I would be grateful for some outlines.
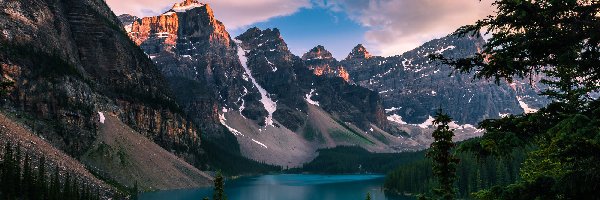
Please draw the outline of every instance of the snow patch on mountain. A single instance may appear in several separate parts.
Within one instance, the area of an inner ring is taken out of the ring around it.
[[[266,145],[254,139],[250,139],[257,144],[258,144],[265,148],[265,149],[268,148]]]
[[[253,76],[251,71],[247,65],[247,60],[246,53],[247,53],[242,47],[241,49],[241,44],[242,42],[238,40],[234,40],[237,44],[238,48],[238,56],[241,63],[245,71],[245,73],[251,81],[256,88],[258,89],[261,96],[261,100],[260,100],[268,114],[267,118],[265,120],[266,125],[269,126],[267,125],[273,126],[273,114],[276,110],[277,106],[275,101],[274,101],[270,98],[268,93],[264,88],[259,85]]]
[[[517,99],[521,108],[524,110],[524,113],[534,113],[538,111],[537,109],[532,108],[527,104],[523,101],[522,97],[518,96],[517,95]]]
[[[99,121],[100,123],[104,123],[105,121],[105,117],[103,113],[102,112],[98,112],[99,116]]]
[[[401,108],[400,106],[400,108],[394,107],[390,107],[392,108],[385,109],[386,114],[387,113],[392,112],[398,110],[402,109]]]
[[[434,118],[431,116],[429,116],[427,120],[424,122],[418,125],[419,127],[424,128],[428,128],[428,127],[433,125]]]
[[[241,132],[226,124],[226,121],[225,114],[228,110],[226,108],[222,108],[222,113],[219,114],[219,119],[221,124],[224,126],[232,133],[236,136],[245,136]]]
[[[394,115],[387,116],[387,120],[401,124],[408,124],[407,122],[403,121],[401,116],[396,114],[392,114]]]
[[[314,105],[319,106],[319,102],[317,101],[315,101],[311,99],[313,95],[314,94],[314,95],[318,95],[318,93],[313,93],[315,92],[315,89],[311,89],[310,93],[305,95],[305,100],[310,104]]]
[[[454,47],[456,46],[451,45],[449,46],[448,46],[439,50],[435,51],[435,54],[441,54],[447,50],[451,50],[457,47]]]

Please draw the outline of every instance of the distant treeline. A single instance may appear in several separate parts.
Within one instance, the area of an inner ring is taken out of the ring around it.
[[[475,154],[464,152],[458,152],[457,155],[460,160],[457,166],[457,177],[455,185],[457,189],[457,197],[462,198],[469,198],[471,193],[490,188],[497,185],[506,186],[519,180],[519,170],[526,156],[526,150],[514,150],[510,155],[503,157],[488,156],[484,157],[476,157]],[[424,158],[423,159],[402,165],[388,174],[384,184],[384,188],[389,191],[396,193],[413,195],[430,193],[433,189],[439,187],[435,177],[432,172],[432,160]]]
[[[394,169],[398,166],[420,160],[423,160],[425,155],[423,151],[417,152],[391,153],[372,153],[360,147],[346,147],[337,147],[329,149],[322,149],[318,151],[319,155],[312,161],[303,165],[301,168],[294,168],[287,171],[291,173],[316,173],[339,174],[362,173],[386,173]]]

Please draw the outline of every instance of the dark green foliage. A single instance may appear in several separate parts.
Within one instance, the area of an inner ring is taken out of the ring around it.
[[[0,98],[4,98],[8,95],[9,91],[9,88],[13,86],[14,84],[14,82],[10,81],[1,81],[0,84]]]
[[[226,141],[218,144],[208,139],[202,139],[202,146],[201,146],[205,153],[195,165],[197,167],[204,170],[212,170],[206,167],[209,166],[215,169],[220,169],[223,173],[228,175],[251,174],[255,174],[273,172],[278,172],[283,169],[280,167],[266,164],[255,161],[242,156],[238,151],[233,151],[230,149],[239,148],[236,143],[228,144]],[[233,137],[233,134],[228,134],[232,137]]]
[[[215,177],[214,183],[214,187],[213,200],[227,200],[227,197],[224,190],[225,181],[223,176],[220,171],[218,171]]]
[[[303,167],[296,169],[290,169],[289,172],[296,173],[306,172],[313,173],[337,174],[354,173],[385,173],[393,169],[402,164],[409,163],[416,160],[420,160],[424,158],[424,152],[385,153],[372,153],[360,147],[337,147],[335,148],[318,150],[319,154],[312,162],[303,165]]]
[[[59,177],[60,179],[59,171],[60,171],[58,167],[57,165],[51,177],[49,192],[49,198],[47,199],[54,200],[59,200],[61,196],[60,193],[60,184]]]
[[[550,85],[550,89],[544,92],[548,96],[567,103],[575,109],[582,105],[584,101],[589,100],[589,92],[597,90],[600,85],[596,84],[600,81],[600,69],[597,65],[600,61],[600,35],[598,31],[600,27],[600,18],[597,14],[600,8],[600,2],[593,0],[567,0],[563,1],[553,0],[527,1],[523,0],[497,0],[493,3],[498,9],[496,15],[479,21],[474,25],[470,25],[461,28],[455,33],[461,35],[478,33],[482,29],[487,30],[492,36],[481,52],[469,58],[449,59],[439,55],[432,56],[443,62],[454,66],[462,72],[476,71],[477,77],[482,78],[494,78],[498,83],[502,78],[510,81],[515,77],[526,77],[540,73],[546,74],[547,78],[543,82]]]
[[[437,177],[439,188],[434,189],[433,193],[441,199],[451,200],[455,198],[454,183],[456,179],[456,165],[460,160],[451,152],[455,145],[452,139],[454,135],[453,130],[450,129],[448,124],[453,120],[449,116],[445,114],[440,110],[435,116],[433,122],[437,127],[432,134],[434,140],[429,149],[426,155],[428,158],[432,159],[433,163],[432,171],[435,177]]]
[[[132,188],[131,195],[132,193],[131,198],[133,200],[137,200],[138,198],[139,188],[138,190],[138,185],[137,180],[134,184],[134,187]]]
[[[522,179],[516,183],[506,186],[497,186],[477,193],[476,197],[482,199],[597,199],[597,193],[600,189],[600,119],[600,101],[594,99],[589,96],[599,90],[600,84],[600,33],[600,1],[590,0],[544,0],[536,1],[514,0],[495,0],[494,4],[498,9],[496,15],[479,21],[474,25],[466,26],[458,30],[457,34],[475,33],[486,28],[492,35],[482,52],[469,58],[448,59],[438,55],[432,57],[450,65],[463,72],[475,70],[478,78],[495,78],[498,83],[502,78],[510,81],[515,77],[526,77],[540,73],[544,74],[542,82],[551,86],[544,94],[556,101],[536,113],[496,120],[483,121],[480,126],[486,129],[486,134],[480,139],[464,145],[462,149],[475,152],[479,155],[501,155],[514,149],[529,145],[536,147],[529,151],[520,173]]]
[[[368,192],[366,198],[366,200],[371,200],[371,196],[370,192]]]
[[[46,171],[46,162],[44,157],[39,158],[37,170],[34,170],[31,165],[32,161],[29,153],[25,153],[24,160],[21,156],[20,146],[13,147],[11,143],[7,142],[4,149],[4,153],[0,167],[0,199],[18,199],[41,200],[92,200],[99,199],[99,195],[91,195],[89,186],[84,183],[78,184],[76,179],[67,174],[63,180],[64,185],[60,183],[60,169],[57,167],[51,172]],[[52,173],[49,183],[47,177],[49,173]]]
[[[17,193],[16,189],[17,188],[13,187],[16,181],[18,175],[16,174],[15,169],[16,162],[13,155],[13,150],[10,142],[7,142],[4,149],[4,155],[2,161],[1,180],[0,180],[2,192],[2,196],[7,199],[11,199],[16,197]]]
[[[502,157],[496,156],[476,157],[473,153],[465,152],[457,152],[457,156],[460,161],[457,166],[456,173],[457,177],[455,185],[457,189],[457,198],[469,198],[471,193],[476,192],[482,189],[487,189],[495,185],[508,185],[519,180],[519,170],[526,155],[526,151],[522,149],[518,149]],[[428,193],[434,188],[440,187],[435,178],[432,171],[432,161],[428,159],[423,159],[402,165],[388,174],[384,184],[385,189],[393,192],[405,194],[415,194]]]
[[[38,162],[38,171],[36,177],[35,185],[38,197],[38,198],[43,199],[47,198],[48,188],[48,186],[46,177],[45,162],[45,158],[41,157]]]

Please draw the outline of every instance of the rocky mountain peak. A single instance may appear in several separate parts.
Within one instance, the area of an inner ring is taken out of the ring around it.
[[[302,58],[303,60],[322,59],[327,59],[325,60],[333,59],[332,54],[328,51],[326,50],[324,46],[320,45],[319,45],[315,47],[308,52],[303,55]]]
[[[346,60],[355,59],[367,59],[371,58],[371,56],[369,52],[367,50],[362,44],[358,44],[358,45],[354,47],[350,54],[347,56]]]

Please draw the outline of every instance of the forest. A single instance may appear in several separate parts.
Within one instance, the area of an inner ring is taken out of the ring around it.
[[[432,61],[452,66],[460,73],[475,73],[475,78],[488,79],[499,83],[505,81],[511,82],[517,78],[532,79],[539,76],[549,88],[541,93],[554,101],[538,112],[482,121],[478,127],[486,130],[483,136],[458,145],[451,144],[452,132],[447,125],[448,116],[439,115],[435,122],[438,128],[433,134],[435,140],[427,153],[428,160],[401,166],[389,175],[386,184],[389,190],[411,193],[422,199],[453,199],[460,197],[479,199],[598,199],[597,192],[600,188],[600,103],[597,96],[600,85],[600,17],[600,2],[591,0],[544,0],[538,1],[516,0],[496,0],[493,4],[497,9],[496,14],[459,29],[453,34],[475,37],[481,32],[491,36],[478,54],[465,58],[447,58],[442,55],[429,55]],[[431,165],[432,172],[424,172],[414,169],[418,166]],[[426,186],[415,187],[410,181],[418,181]],[[513,177],[517,173],[509,173],[518,168],[518,177]],[[508,162],[502,162],[502,158],[508,158]],[[475,169],[464,166],[480,166]],[[410,178],[418,174],[418,180]],[[432,176],[436,178],[428,183]],[[510,175],[499,179],[504,174]]]

